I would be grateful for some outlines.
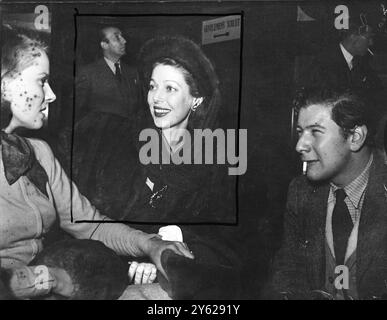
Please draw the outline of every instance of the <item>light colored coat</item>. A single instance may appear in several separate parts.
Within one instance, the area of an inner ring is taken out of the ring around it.
[[[0,267],[5,268],[19,267],[30,263],[42,249],[42,239],[58,218],[61,228],[77,238],[88,238],[101,241],[119,254],[135,256],[140,256],[144,254],[140,249],[139,243],[155,236],[144,233],[122,224],[86,222],[76,223],[76,221],[93,220],[100,220],[109,221],[109,219],[98,212],[85,197],[80,194],[76,186],[70,180],[65,173],[49,147],[45,142],[34,139],[29,139],[34,149],[36,157],[48,174],[48,182],[46,186],[48,198],[43,194],[31,183],[27,177],[23,176],[15,183],[11,187],[5,179],[4,168],[0,153]],[[71,208],[73,216],[73,223],[71,219]]]

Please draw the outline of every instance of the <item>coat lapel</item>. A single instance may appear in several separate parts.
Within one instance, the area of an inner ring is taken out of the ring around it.
[[[315,187],[309,192],[305,204],[305,225],[307,246],[307,260],[308,276],[313,287],[314,288],[320,288],[324,285],[325,261],[325,225],[328,195],[329,191],[329,185],[322,185],[324,186]]]
[[[370,265],[381,244],[382,238],[386,235],[385,225],[387,224],[382,222],[387,220],[387,171],[385,166],[381,157],[374,154],[374,162],[371,168],[368,186],[366,190],[365,198],[360,219],[357,250],[357,278],[358,288],[364,275],[364,273]]]
[[[109,74],[109,76],[114,77],[114,73],[113,72],[108,65],[104,58],[103,57],[99,59],[98,62],[97,62],[101,70],[101,72],[105,73],[106,75]]]
[[[344,78],[342,79],[343,83],[349,83],[351,80],[351,72],[350,70],[347,62],[339,45],[337,48],[337,53],[336,51],[337,57],[338,65],[341,70],[341,71],[336,70],[334,74],[343,75]]]

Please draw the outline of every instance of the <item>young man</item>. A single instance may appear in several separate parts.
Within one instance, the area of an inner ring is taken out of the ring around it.
[[[277,293],[276,297],[307,299],[322,290],[336,299],[363,299],[380,297],[387,292],[387,168],[384,156],[373,147],[372,133],[373,127],[365,106],[356,96],[348,94],[329,94],[311,96],[299,110],[297,129],[299,137],[296,149],[306,167],[306,174],[294,179],[290,185],[284,224],[285,232],[282,246],[275,259],[271,291]]]

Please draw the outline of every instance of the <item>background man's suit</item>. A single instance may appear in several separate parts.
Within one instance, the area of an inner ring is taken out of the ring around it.
[[[277,255],[274,264],[274,272],[270,290],[275,293],[284,292],[294,292],[298,298],[308,298],[311,290],[324,290],[325,280],[325,231],[327,208],[327,202],[330,185],[326,184],[315,186],[309,183],[306,177],[301,176],[293,180],[289,188],[285,220],[283,245]],[[374,153],[374,161],[370,170],[370,175],[360,219],[356,255],[356,269],[357,289],[360,299],[369,298],[373,296],[380,296],[387,293],[387,166],[382,155]]]
[[[80,69],[76,79],[75,102],[75,122],[73,140],[69,133],[65,139],[62,159],[66,168],[82,193],[96,206],[100,209],[102,204],[120,197],[123,193],[113,194],[104,186],[114,182],[121,185],[130,180],[134,164],[138,156],[133,144],[138,138],[134,131],[138,104],[137,71],[120,61],[121,81],[119,81],[103,57],[98,60]],[[109,175],[105,174],[107,168],[116,168],[111,170]]]
[[[371,67],[369,63],[370,58],[368,55],[363,57],[358,56],[356,65],[352,71],[350,69],[338,44],[337,44],[315,57],[312,63],[307,69],[303,71],[303,75],[301,81],[301,86],[310,86],[340,90],[349,89],[370,95],[376,94],[382,90],[382,84],[375,72]]]
[[[138,93],[136,88],[137,84],[137,74],[135,70],[122,62],[120,62],[122,78],[121,84],[116,78],[114,74],[107,64],[104,58],[100,58],[95,62],[81,68],[76,79],[76,89],[75,93],[76,101],[76,105],[75,114],[77,119],[79,119],[78,115],[83,116],[85,113],[95,111],[109,113],[128,118],[135,112],[137,101]]]

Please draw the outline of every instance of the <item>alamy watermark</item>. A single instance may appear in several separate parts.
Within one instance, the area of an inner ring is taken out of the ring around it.
[[[142,164],[168,164],[172,163],[177,164],[214,164],[214,155],[216,152],[216,164],[229,164],[228,175],[243,175],[247,169],[247,129],[230,129],[224,130],[219,128],[213,131],[210,129],[193,129],[193,137],[187,129],[178,129],[178,135],[181,139],[179,143],[180,147],[177,152],[171,152],[164,143],[159,144],[160,134],[156,129],[148,128],[141,131],[139,137],[139,141],[148,141],[141,148],[139,152],[139,159]]]
[[[50,275],[48,267],[44,265],[38,265],[40,266],[36,266],[33,271],[36,276],[35,280],[34,281],[35,288],[38,290],[48,290],[50,287]]]
[[[345,265],[339,265],[335,267],[335,274],[337,275],[334,281],[334,285],[337,290],[343,290],[341,289],[348,290],[349,288],[349,270],[347,266]]]

